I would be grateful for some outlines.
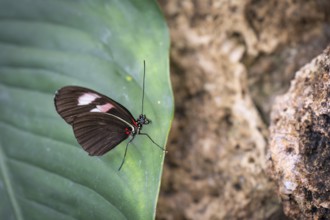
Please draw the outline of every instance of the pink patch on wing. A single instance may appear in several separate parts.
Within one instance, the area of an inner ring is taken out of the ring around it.
[[[78,103],[79,107],[81,105],[87,105],[93,102],[95,99],[100,98],[100,96],[94,93],[86,93],[82,95],[78,98]]]
[[[114,107],[112,104],[108,103],[107,103],[103,105],[97,105],[96,108],[101,112],[108,112],[111,108],[115,108]]]

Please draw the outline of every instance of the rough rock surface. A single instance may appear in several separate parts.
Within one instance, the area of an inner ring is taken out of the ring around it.
[[[324,53],[316,58],[310,63],[297,72],[296,76],[292,83],[288,93],[278,98],[275,102],[271,117],[270,137],[270,165],[273,173],[273,177],[279,186],[279,193],[283,201],[284,209],[285,213],[289,216],[296,219],[300,218],[309,219],[330,219],[330,106],[330,46]]]
[[[274,183],[269,177],[267,169],[267,156],[269,112],[275,96],[286,91],[295,71],[314,57],[322,52],[330,40],[329,16],[330,4],[328,0],[305,1],[301,0],[278,1],[232,0],[159,0],[160,4],[168,22],[172,41],[171,54],[171,75],[175,98],[176,111],[168,144],[159,202],[157,208],[157,219],[175,220],[182,219],[284,219],[281,206]]]

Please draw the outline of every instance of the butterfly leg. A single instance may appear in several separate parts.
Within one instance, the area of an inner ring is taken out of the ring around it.
[[[124,156],[121,164],[118,170],[119,171],[120,171],[125,161],[126,156],[128,148],[128,145],[132,142],[135,137],[135,134],[129,141],[126,145]]]
[[[155,145],[159,147],[162,151],[167,152],[164,148],[159,145],[146,133],[139,133],[140,135],[144,135],[148,137]]]

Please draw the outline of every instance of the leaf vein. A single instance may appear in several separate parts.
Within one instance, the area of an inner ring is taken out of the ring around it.
[[[100,193],[94,189],[88,186],[78,182],[72,179],[67,176],[62,175],[44,167],[41,167],[36,164],[31,163],[30,161],[26,161],[21,158],[16,158],[8,156],[9,159],[14,162],[19,163],[32,167],[36,169],[39,169],[57,176],[72,182],[73,183],[83,187],[95,193],[107,202],[111,207],[115,208],[118,212],[118,213],[122,213],[122,212]]]
[[[0,169],[2,173],[4,180],[5,187],[6,187],[8,191],[8,195],[13,207],[16,218],[16,219],[21,220],[23,220],[23,216],[22,215],[21,210],[17,201],[15,194],[10,178],[9,169],[6,163],[5,153],[3,149],[1,142],[0,144]]]

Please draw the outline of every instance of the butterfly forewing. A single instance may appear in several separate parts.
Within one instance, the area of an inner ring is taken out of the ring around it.
[[[77,116],[87,112],[94,112],[109,113],[118,117],[131,124],[136,125],[136,123],[133,117],[129,111],[125,107],[113,100],[104,95],[90,89],[85,88],[76,86],[66,86],[57,91],[54,99],[57,112],[61,115],[61,116],[67,123],[72,124]]]
[[[89,155],[96,156],[102,155],[114,148],[116,146],[124,140],[127,139],[135,128],[127,123],[110,114],[105,113],[93,112],[89,112],[80,115],[74,119],[73,124],[72,124],[75,136],[79,143]]]

